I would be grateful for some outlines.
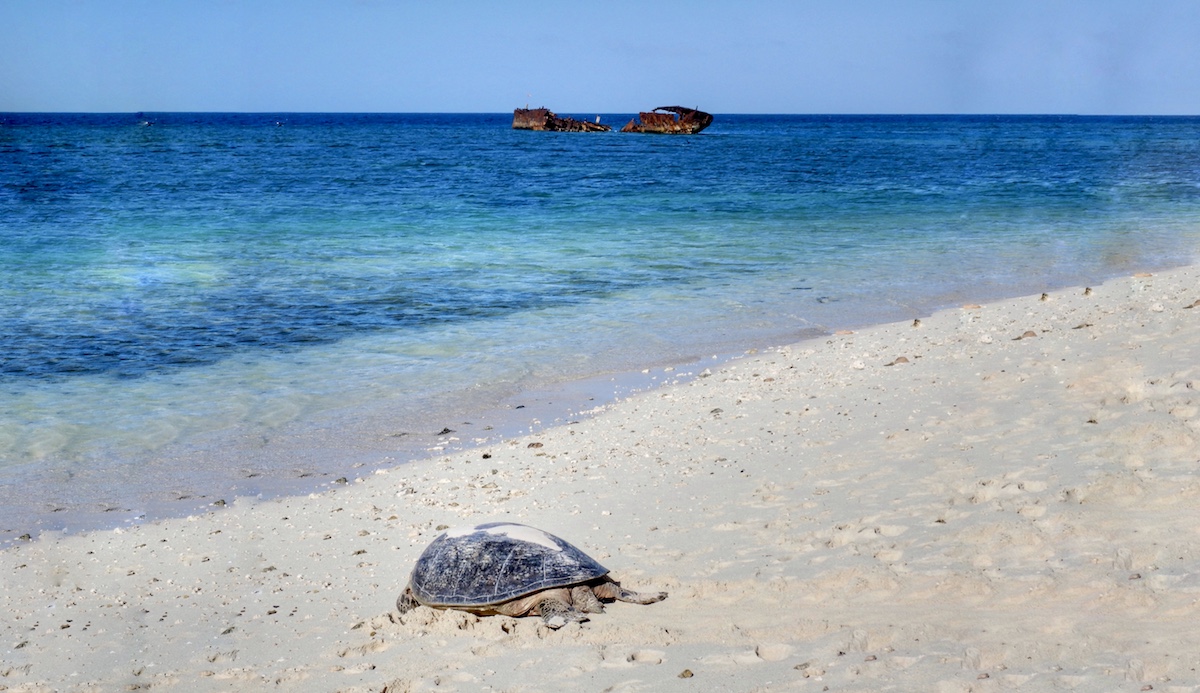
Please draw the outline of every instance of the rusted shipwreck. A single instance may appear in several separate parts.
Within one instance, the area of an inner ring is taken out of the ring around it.
[[[710,113],[678,106],[657,107],[653,112],[642,112],[623,127],[621,132],[669,134],[693,134],[698,133],[708,127],[712,123],[713,117]]]
[[[558,115],[543,107],[534,109],[515,109],[512,126],[513,129],[544,131],[569,132],[606,132],[611,131],[611,126],[600,124],[598,116],[596,122],[583,121]]]

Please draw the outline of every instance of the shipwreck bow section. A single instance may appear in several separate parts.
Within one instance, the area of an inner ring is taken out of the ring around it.
[[[560,116],[545,108],[523,109],[514,109],[512,128],[522,130],[569,132],[606,132],[611,131],[611,127],[597,122],[588,122]]]
[[[657,107],[652,112],[642,112],[623,127],[621,132],[666,134],[696,134],[708,127],[713,122],[713,116],[705,112],[678,106]]]

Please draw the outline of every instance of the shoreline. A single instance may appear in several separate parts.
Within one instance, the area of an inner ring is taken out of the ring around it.
[[[449,454],[459,454],[569,423],[576,419],[594,416],[615,403],[659,388],[679,385],[695,377],[698,369],[716,367],[758,351],[759,347],[740,352],[697,356],[686,361],[654,364],[636,371],[608,372],[575,379],[547,381],[506,395],[492,406],[454,416],[429,417],[424,431],[410,426],[395,443],[371,445],[364,435],[352,436],[350,448],[339,447],[339,421],[353,415],[323,411],[314,420],[287,424],[270,436],[291,441],[273,452],[269,458],[291,457],[295,463],[288,470],[265,459],[250,461],[241,477],[224,476],[217,471],[185,483],[175,480],[170,492],[158,497],[111,499],[88,507],[46,500],[47,509],[27,516],[24,524],[0,528],[0,551],[47,532],[67,535],[124,528],[202,513],[236,500],[258,502],[304,496],[334,488],[353,477],[424,462]],[[156,456],[158,466],[187,468],[206,457],[197,450],[213,448],[227,455],[242,452],[232,441],[253,437],[253,432],[230,436],[226,431],[212,431],[189,442],[185,451],[172,450]],[[24,473],[22,483],[37,483],[37,475]],[[109,476],[102,468],[92,472],[99,476]],[[72,482],[87,491],[88,482]],[[117,468],[124,474],[135,473],[133,469]],[[53,476],[61,472],[49,470],[41,473]],[[445,427],[434,433],[434,422]]]
[[[233,500],[221,511],[67,536],[53,531],[1,551],[6,620],[0,683],[14,690],[143,687],[202,691],[268,685],[284,690],[739,690],[871,690],[898,684],[923,690],[1093,689],[1200,690],[1191,657],[1200,645],[1192,624],[1200,593],[1200,496],[1200,264],[1076,287],[938,311],[919,320],[863,327],[726,361],[684,382],[622,398],[584,419],[382,470],[309,496]],[[392,606],[414,561],[440,527],[490,519],[528,523],[559,535],[596,557],[631,589],[670,591],[668,600],[648,607],[618,604],[584,624],[550,632],[533,621],[419,609],[401,619]]]
[[[674,351],[634,370],[605,370],[540,380],[515,389],[472,410],[452,409],[441,408],[415,419],[410,411],[396,419],[389,406],[323,410],[275,429],[258,429],[252,426],[203,432],[162,449],[134,454],[135,462],[95,465],[70,461],[43,468],[36,463],[0,492],[9,516],[23,518],[17,523],[0,514],[0,550],[45,531],[75,533],[134,526],[204,512],[214,504],[240,498],[261,501],[320,492],[362,474],[397,465],[420,464],[443,454],[466,451],[588,416],[619,400],[668,384],[678,384],[687,368],[717,367],[753,353],[823,338],[841,329],[859,330],[887,323],[881,316],[903,314],[915,319],[946,309],[954,298],[993,302],[1012,299],[1014,286],[988,287],[971,294],[964,288],[942,295],[927,296],[924,304],[880,302],[891,307],[872,312],[860,306],[855,318],[831,324],[807,322],[757,333],[749,342],[730,337]],[[41,480],[65,476],[79,481],[55,482],[48,497],[38,493],[40,510],[23,506],[20,514],[11,512],[21,500],[21,485],[37,487]],[[1053,291],[1068,287],[1075,276],[1068,274],[1053,280],[1045,277],[1024,283],[1027,289]],[[355,418],[364,413],[372,424],[364,425]],[[1120,275],[1109,272],[1104,281]],[[149,486],[138,479],[154,479]]]

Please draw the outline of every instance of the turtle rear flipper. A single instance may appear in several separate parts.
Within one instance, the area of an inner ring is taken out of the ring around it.
[[[607,599],[645,605],[658,602],[667,598],[668,592],[641,593],[623,588],[617,582],[609,580],[594,587],[595,595],[601,599]]]
[[[618,587],[618,593],[615,598],[620,601],[645,605],[655,603],[663,600],[667,598],[668,592],[640,593]]]
[[[591,586],[587,585],[577,585],[571,589],[571,602],[573,607],[579,611],[586,613],[603,613],[605,609],[603,604],[594,592]]]
[[[539,603],[534,611],[541,616],[544,623],[551,629],[557,629],[571,622],[583,622],[589,620],[587,615],[579,611],[569,604],[557,598],[547,598]]]

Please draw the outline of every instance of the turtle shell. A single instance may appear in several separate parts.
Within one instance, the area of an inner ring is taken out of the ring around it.
[[[419,557],[409,582],[413,594],[421,604],[438,607],[477,607],[501,603],[545,589],[562,587],[592,580],[608,573],[606,568],[565,540],[533,527],[512,523],[497,522],[448,530],[432,542]]]

